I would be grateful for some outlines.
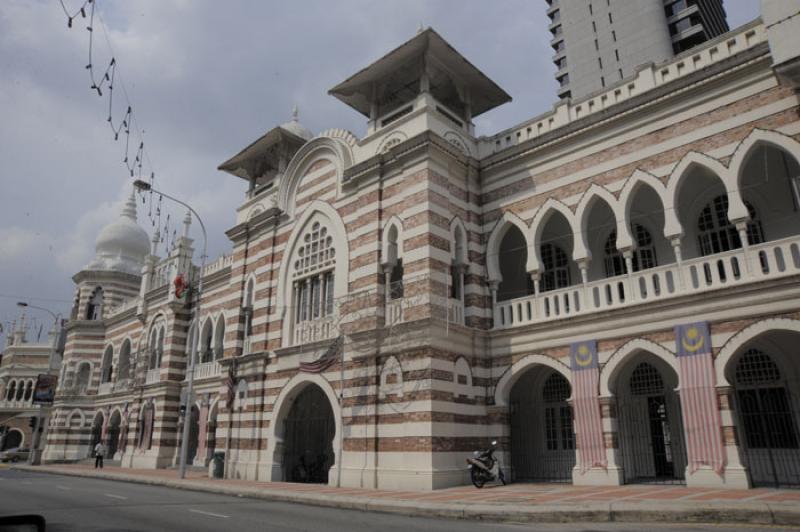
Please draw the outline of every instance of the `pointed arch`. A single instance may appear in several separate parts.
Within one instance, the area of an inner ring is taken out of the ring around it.
[[[117,374],[117,380],[130,378],[131,362],[131,348],[132,342],[127,336],[123,341],[121,345],[118,357],[117,364],[118,369]]]
[[[314,200],[308,206],[295,224],[286,245],[279,269],[278,280],[277,308],[282,309],[282,340],[284,347],[291,344],[292,320],[286,310],[292,306],[292,292],[293,286],[290,273],[292,269],[291,263],[294,259],[295,251],[308,226],[316,219],[324,219],[327,223],[333,239],[333,246],[336,252],[336,260],[334,270],[334,289],[333,296],[334,300],[345,296],[348,292],[349,260],[349,241],[344,223],[337,210],[327,203],[319,200]]]
[[[745,345],[764,334],[772,332],[781,331],[800,333],[800,320],[785,318],[772,318],[756,322],[741,330],[726,341],[719,351],[715,361],[716,382],[719,387],[732,385],[728,381],[726,374],[728,366],[738,353]]]
[[[735,178],[737,189],[741,190],[742,186],[741,183],[744,167],[750,156],[759,146],[771,146],[777,148],[786,152],[794,158],[796,162],[800,163],[800,143],[791,137],[782,133],[776,131],[754,128],[750,133],[737,147],[729,163],[729,167],[732,174]]]
[[[450,228],[451,240],[453,244],[450,251],[451,259],[458,263],[465,264],[469,263],[468,254],[468,234],[464,224],[459,216],[454,216],[450,224]],[[459,247],[459,233],[460,231],[461,245]]]
[[[225,315],[223,311],[217,316],[214,332],[214,361],[223,358],[224,354],[225,319]]]
[[[402,366],[396,356],[392,355],[383,363],[380,372],[380,398],[382,399],[390,395],[394,395],[398,397],[402,397],[404,392],[404,382]]]
[[[629,341],[614,352],[602,368],[600,372],[599,385],[600,397],[609,397],[613,395],[610,389],[610,385],[618,375],[620,370],[631,356],[641,352],[647,352],[661,359],[674,371],[676,375],[680,375],[677,360],[674,353],[659,344],[643,338],[638,338]]]
[[[339,403],[336,393],[330,383],[320,374],[314,374],[301,372],[297,374],[283,386],[274,404],[272,420],[268,427],[267,448],[267,459],[271,464],[271,481],[284,481],[282,469],[283,451],[285,436],[285,420],[295,400],[308,386],[315,385],[321,389],[332,407],[335,429],[332,442],[335,459],[335,468],[341,467],[342,452],[339,445],[342,428],[341,409],[336,407]]]
[[[729,206],[728,211],[728,219],[733,220],[744,219],[748,218],[748,212],[740,195],[734,179],[729,169],[716,159],[702,153],[690,151],[676,165],[668,178],[665,209],[665,236],[669,238],[683,235],[683,227],[678,215],[679,209],[679,197],[681,188],[695,168],[701,168],[715,175],[721,182],[728,197]]]
[[[575,215],[566,204],[553,198],[548,198],[546,202],[538,209],[531,223],[531,233],[533,237],[533,253],[529,253],[528,258],[528,271],[539,271],[541,267],[540,245],[542,232],[553,214],[558,213],[564,216],[572,232],[573,250],[564,250],[571,259],[576,261],[586,258],[588,254],[582,238],[575,238],[580,232],[580,226]]]
[[[86,417],[84,412],[81,409],[75,408],[70,411],[66,417],[66,427],[71,428],[80,428],[84,426],[86,422]],[[72,425],[75,418],[77,418],[80,420],[76,427]]]
[[[531,243],[529,239],[529,227],[519,216],[510,211],[505,211],[502,216],[498,219],[490,234],[487,245],[487,261],[488,278],[489,282],[498,282],[502,281],[502,276],[500,270],[499,261],[500,249],[503,238],[510,227],[513,226],[517,227],[525,238],[528,250],[531,250]],[[527,269],[530,271],[530,258],[533,254],[529,252]]]
[[[341,186],[341,178],[345,169],[352,165],[353,158],[352,151],[349,145],[341,139],[326,137],[317,137],[303,145],[292,158],[280,182],[278,190],[278,207],[293,218],[295,213],[295,203],[294,199],[300,182],[311,165],[321,159],[328,159],[333,163],[336,169],[336,177],[339,187]]]
[[[403,222],[397,215],[393,215],[388,221],[384,227],[381,244],[382,248],[383,263],[394,263],[397,259],[402,259],[403,253]]]
[[[622,189],[618,200],[623,218],[623,224],[618,227],[617,247],[620,249],[631,248],[634,244],[634,240],[630,229],[632,224],[631,213],[632,201],[638,191],[643,187],[649,187],[657,196],[661,202],[662,210],[666,213],[667,195],[667,190],[663,183],[653,175],[647,172],[637,169],[626,181]],[[662,230],[666,229],[666,222]]]
[[[558,372],[566,378],[568,382],[572,383],[572,376],[571,369],[562,361],[546,355],[540,354],[533,354],[526,356],[515,363],[504,373],[496,384],[494,394],[495,406],[504,407],[509,406],[509,399],[513,386],[522,375],[530,368],[537,365],[548,367]]]
[[[579,217],[579,233],[575,233],[575,242],[581,242],[589,258],[591,254],[590,249],[588,221],[593,208],[598,201],[604,202],[610,209],[614,217],[617,235],[621,235],[624,230],[624,217],[619,203],[614,195],[606,188],[593,183],[584,193],[576,209],[576,216]],[[617,248],[619,248],[619,238],[617,238]]]

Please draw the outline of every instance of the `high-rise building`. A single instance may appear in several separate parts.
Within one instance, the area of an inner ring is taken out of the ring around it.
[[[617,0],[547,0],[547,14],[551,21],[549,28],[553,36],[551,44],[555,52],[553,60],[557,68],[556,79],[559,83],[558,95],[562,98],[580,98],[634,74],[636,67],[648,62],[660,62],[728,31],[722,0],[638,0],[634,2]]]

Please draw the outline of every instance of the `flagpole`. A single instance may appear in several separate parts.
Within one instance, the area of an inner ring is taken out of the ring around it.
[[[189,210],[199,222],[203,237],[203,248],[197,291],[197,302],[195,308],[195,313],[198,336],[198,341],[192,343],[188,372],[188,382],[185,407],[183,418],[179,466],[179,478],[185,478],[190,424],[189,420],[191,415],[190,404],[193,394],[193,386],[195,367],[195,362],[200,334],[201,305],[203,286],[203,274],[205,267],[207,255],[207,232],[201,217],[190,205],[176,198],[155,189],[147,182],[140,179],[134,182],[134,187],[138,190],[143,192],[150,191],[175,202]]]

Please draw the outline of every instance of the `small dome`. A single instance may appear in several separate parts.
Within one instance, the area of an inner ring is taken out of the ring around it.
[[[315,135],[308,129],[303,126],[298,120],[298,110],[297,106],[294,106],[291,120],[280,125],[281,128],[286,130],[297,136],[306,140],[311,140]]]
[[[102,228],[95,242],[95,257],[86,269],[95,270],[119,271],[137,275],[141,274],[145,256],[150,252],[150,243],[147,233],[136,223],[136,209],[135,196],[132,192],[120,214],[119,218]]]

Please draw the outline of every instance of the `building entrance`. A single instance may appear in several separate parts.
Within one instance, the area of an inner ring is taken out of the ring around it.
[[[316,385],[310,384],[297,396],[284,423],[285,431],[283,464],[285,479],[291,482],[316,483],[327,484],[329,469],[334,465],[333,438],[335,434],[335,423],[332,408],[324,392]]]
[[[679,399],[674,391],[675,385],[666,385],[659,369],[649,362],[640,362],[621,384],[618,396],[618,408],[621,451],[626,483],[683,483],[685,478],[686,458]]]
[[[770,356],[758,349],[750,349],[742,355],[737,364],[735,374],[737,409],[744,463],[748,469],[753,486],[788,487],[800,487],[800,442],[797,431],[797,407],[779,368]]]
[[[538,367],[527,371],[515,384],[511,392],[511,454],[512,476],[515,481],[571,482],[572,470],[576,462],[572,407],[566,402],[571,394],[571,388],[567,379],[557,372],[545,367]]]

